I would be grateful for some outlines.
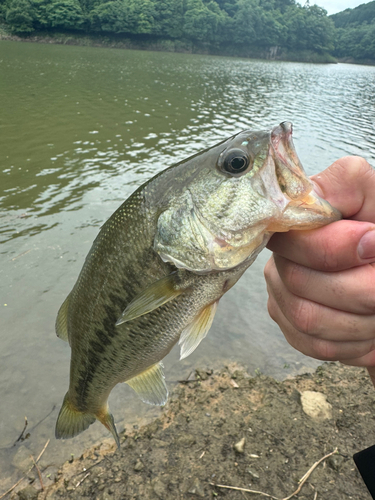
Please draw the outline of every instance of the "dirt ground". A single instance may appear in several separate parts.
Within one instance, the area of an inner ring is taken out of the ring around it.
[[[300,500],[370,500],[370,496],[352,460],[353,453],[375,444],[375,392],[364,369],[344,367],[335,363],[326,363],[314,373],[279,382],[260,374],[252,378],[240,367],[230,366],[217,373],[198,370],[192,380],[179,384],[159,418],[151,424],[121,435],[121,450],[116,450],[112,439],[104,442],[89,450],[79,458],[66,463],[52,474],[48,467],[39,470],[40,478],[34,468],[34,478],[29,474],[30,485],[6,496],[14,499],[29,500],[91,499],[96,500],[166,500],[212,498],[233,500],[273,498],[279,500],[293,498]],[[319,418],[306,415],[302,405],[304,391],[314,391],[324,394],[332,408]],[[291,496],[299,486],[299,481],[312,465],[337,448],[338,452],[322,461],[309,476],[298,494]],[[258,491],[254,493],[225,488],[219,485]],[[46,489],[41,492],[41,479]]]

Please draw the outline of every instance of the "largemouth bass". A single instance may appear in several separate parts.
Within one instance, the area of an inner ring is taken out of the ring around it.
[[[105,223],[94,242],[73,289],[59,310],[56,325],[57,336],[69,342],[71,349],[70,384],[57,420],[56,438],[70,438],[80,433],[97,419],[111,431],[119,447],[119,439],[107,401],[113,386],[124,381],[136,391],[143,401],[157,405],[165,405],[168,395],[161,361],[179,341],[182,359],[194,351],[210,329],[220,298],[235,284],[265,246],[274,232],[296,229],[313,229],[337,220],[341,217],[338,211],[317,195],[298,158],[293,145],[291,123],[284,122],[270,131],[245,130],[222,142],[163,171],[138,188]]]

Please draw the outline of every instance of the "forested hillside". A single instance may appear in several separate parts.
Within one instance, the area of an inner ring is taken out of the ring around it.
[[[366,4],[363,4],[353,9],[347,9],[341,12],[331,16],[336,28],[336,38],[334,54],[338,57],[351,57],[356,60],[365,59],[370,59],[375,60],[375,0]]]
[[[21,36],[35,33],[60,32],[118,37],[128,37],[137,43],[141,40],[181,42],[181,48],[187,47],[204,48],[207,52],[258,56],[284,54],[290,55],[299,53],[323,55],[327,60],[327,53],[340,58],[369,59],[375,60],[375,1],[328,17],[326,11],[316,5],[310,5],[308,1],[302,6],[294,0],[81,0],[0,0],[0,23],[10,32]]]
[[[98,33],[130,35],[134,37],[162,37],[168,39],[181,39],[206,44],[219,48],[229,45],[248,46],[268,48],[277,46],[292,50],[308,50],[322,53],[333,50],[334,32],[333,22],[327,17],[326,11],[314,5],[301,6],[293,0],[118,0],[111,1],[98,0],[0,0],[0,13],[5,24],[15,34],[25,34],[43,30],[62,30],[79,31],[93,34]]]

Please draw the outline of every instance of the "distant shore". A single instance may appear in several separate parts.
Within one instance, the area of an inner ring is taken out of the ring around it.
[[[48,500],[130,500],[138,498],[145,500],[191,500],[201,498],[229,498],[233,500],[242,500],[247,489],[275,499],[284,499],[300,488],[299,500],[319,499],[342,500],[343,496],[359,500],[368,500],[368,492],[353,462],[352,454],[375,444],[373,417],[375,393],[365,369],[348,367],[335,363],[326,363],[311,374],[302,375],[280,382],[259,373],[254,378],[234,363],[220,371],[196,370],[195,376],[179,383],[159,418],[142,428],[128,426],[120,436],[121,448],[117,451],[111,437],[88,450],[80,458],[68,460],[59,470],[56,466],[41,461],[38,470],[33,470],[11,493],[11,500],[29,499]],[[306,483],[300,479],[309,471]]]
[[[122,36],[93,35],[78,33],[40,32],[36,32],[27,36],[18,36],[7,32],[3,29],[0,29],[0,40],[6,40],[22,42],[84,46],[110,48],[186,53],[193,54],[213,55],[277,61],[304,62],[322,64],[334,64],[338,62],[334,57],[327,53],[320,54],[309,50],[297,51],[290,51],[284,48],[280,47],[263,48],[251,47],[241,49],[234,46],[228,46],[224,48],[214,48],[205,43],[197,44],[187,40],[175,40],[152,37],[144,38],[133,38]]]

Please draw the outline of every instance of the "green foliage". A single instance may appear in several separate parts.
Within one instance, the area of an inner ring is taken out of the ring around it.
[[[362,24],[370,24],[375,21],[375,1],[373,1],[368,3],[360,5],[353,9],[347,9],[334,15],[330,16],[334,23],[337,28],[342,28],[353,25],[358,26]]]
[[[5,18],[6,22],[14,33],[20,34],[23,33],[30,33],[34,30],[33,23],[34,19],[33,10],[29,1],[27,0],[12,0],[9,5],[6,11]]]
[[[159,0],[154,3],[155,10],[154,19],[155,24],[154,27],[154,32],[159,35],[174,38],[179,38],[181,35],[181,28],[183,24],[183,0]]]
[[[355,59],[375,59],[375,0],[354,9],[349,9],[328,18],[325,9],[307,3],[303,7],[295,0],[73,0],[0,0],[0,21],[5,22],[8,29],[18,34],[29,34],[36,30],[84,31],[104,35],[108,34],[147,35],[169,42],[171,47],[178,43],[183,47],[202,44],[219,52],[246,54],[250,53],[265,54],[271,49],[275,53],[277,48],[298,58],[298,52],[306,54],[319,54],[318,59],[330,52],[339,57],[351,57]]]
[[[307,5],[300,9],[288,9],[285,14],[288,33],[287,41],[286,45],[290,48],[304,50],[313,50],[321,52],[325,51],[329,51],[333,49],[334,35],[334,26],[331,20],[327,16],[326,11],[316,5],[311,6]]]
[[[80,29],[84,21],[83,13],[80,5],[77,0],[11,0],[6,10],[5,17],[7,23],[12,31],[19,34],[24,33],[30,33],[37,29],[52,29],[57,28],[71,30],[75,30]]]
[[[375,60],[375,23],[371,24],[364,24],[357,26],[337,29],[337,35],[334,54],[338,57],[347,58],[352,58],[356,60],[368,59]]]
[[[283,45],[286,37],[286,28],[283,24],[283,20],[280,11],[274,11],[266,10],[259,6],[256,0],[239,0],[237,3],[238,10],[234,16],[234,21],[232,38],[235,43],[245,45],[255,45],[267,47]]]
[[[80,29],[84,21],[84,16],[78,0],[53,0],[52,2],[48,2],[46,9],[47,25],[53,28],[60,28],[69,30]]]
[[[214,43],[219,40],[220,26],[225,22],[226,16],[220,9],[216,3],[212,1],[207,4],[203,4],[202,0],[190,0],[187,4],[187,9],[184,15],[183,22],[183,32],[186,37],[190,39],[202,42]]]
[[[153,32],[154,18],[155,11],[153,2],[149,0],[117,0],[104,3],[96,7],[91,11],[90,16],[91,26],[94,31],[100,31],[118,33],[149,34]]]
[[[331,16],[336,28],[336,37],[334,55],[343,58],[352,58],[355,60],[361,60],[366,59],[375,60],[375,0],[366,4],[363,4],[353,9],[349,9]]]

